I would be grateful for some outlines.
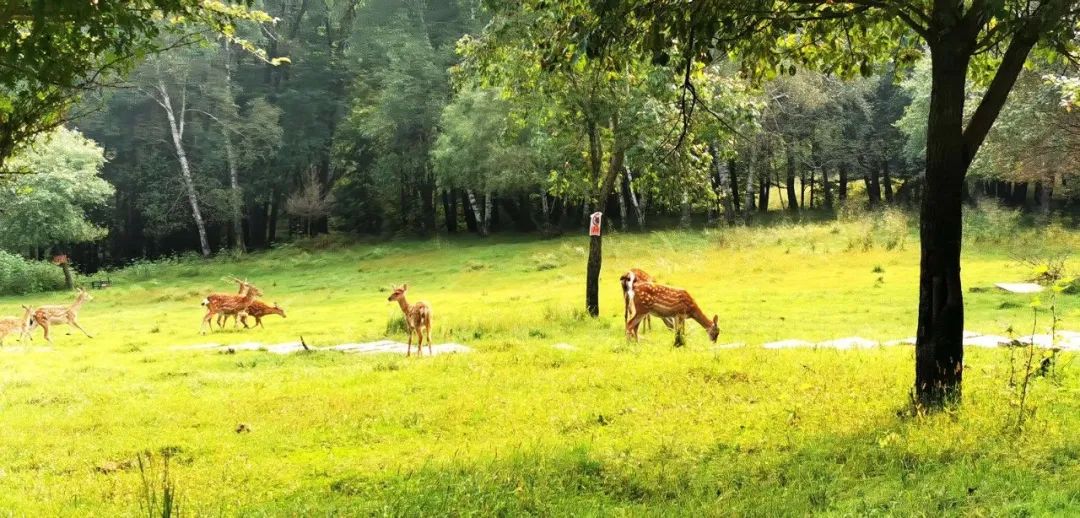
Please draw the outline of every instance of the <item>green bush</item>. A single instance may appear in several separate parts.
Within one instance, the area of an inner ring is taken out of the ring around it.
[[[63,274],[60,268],[47,262],[41,261],[29,261],[20,256],[0,251],[0,295],[20,295],[29,293],[65,289],[65,284]]]
[[[976,242],[988,242],[992,243],[1007,242],[1016,238],[1020,227],[1021,219],[1021,214],[1019,210],[1008,208],[993,200],[979,200],[975,207],[965,207],[963,215],[963,231],[965,240]]]

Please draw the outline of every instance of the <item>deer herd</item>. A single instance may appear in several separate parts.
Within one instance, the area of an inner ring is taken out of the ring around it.
[[[686,290],[658,284],[650,274],[633,267],[619,278],[624,304],[624,323],[627,338],[638,340],[640,326],[651,328],[650,315],[657,315],[676,335],[676,345],[680,345],[688,317],[697,322],[706,330],[711,341],[715,342],[719,334],[718,318],[715,314],[710,320]],[[279,315],[285,319],[285,310],[276,303],[270,305],[258,299],[264,293],[246,279],[230,278],[239,288],[236,294],[218,293],[207,295],[200,304],[207,309],[199,330],[204,334],[208,327],[212,330],[215,315],[220,330],[231,316],[235,327],[249,328],[248,317],[255,318],[255,327],[263,327],[262,316]],[[24,315],[0,318],[0,346],[7,336],[18,333],[20,340],[31,339],[34,328],[41,327],[45,338],[51,345],[50,330],[53,325],[69,325],[93,338],[78,322],[78,314],[83,305],[93,299],[89,292],[79,288],[74,301],[67,305],[23,306]],[[410,356],[414,334],[416,339],[418,355],[422,355],[422,347],[426,339],[429,355],[432,355],[432,309],[430,304],[422,301],[411,305],[406,299],[408,284],[394,287],[387,301],[397,302],[404,316],[408,337],[406,356]]]

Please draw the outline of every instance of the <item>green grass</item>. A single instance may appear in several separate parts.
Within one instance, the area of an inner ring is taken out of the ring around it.
[[[968,349],[963,406],[958,411],[912,418],[905,405],[913,374],[913,349],[905,346],[861,351],[765,350],[757,345],[784,337],[817,340],[856,335],[882,340],[914,335],[918,241],[901,226],[878,223],[791,224],[725,231],[607,236],[599,319],[582,315],[586,237],[542,241],[508,237],[362,243],[339,249],[287,247],[241,260],[179,261],[110,274],[116,287],[98,292],[81,315],[94,340],[57,329],[53,350],[18,349],[11,338],[0,355],[0,514],[113,516],[139,513],[144,488],[136,457],[147,453],[159,463],[164,451],[182,512],[195,515],[765,515],[1066,515],[1080,513],[1080,380],[1074,355],[1062,356],[1056,377],[1035,380],[1029,402],[1034,411],[1024,432],[1013,431],[1017,405],[1008,381],[1010,350]],[[391,284],[409,282],[411,298],[433,303],[436,342],[456,341],[474,347],[477,353],[418,358],[320,353],[279,356],[257,351],[228,354],[174,349],[200,343],[305,341],[316,346],[384,338],[398,307],[385,301]],[[744,342],[747,348],[713,348],[700,328],[690,327],[687,347],[673,350],[671,334],[659,326],[634,345],[623,338],[618,272],[639,266],[672,284],[689,288],[706,312],[720,315],[721,343]],[[247,277],[288,310],[288,318],[266,317],[266,330],[198,333],[202,296],[231,289],[225,275]],[[964,259],[964,286],[978,288],[1029,275],[1011,251],[1041,246],[1047,236],[1028,231],[1002,244],[971,242]],[[968,328],[993,334],[1032,326],[1028,297],[979,290],[966,294]],[[65,302],[66,294],[0,299],[0,314],[14,314],[22,303]],[[1063,327],[1080,330],[1080,296],[1062,297]],[[1075,249],[1080,235],[1058,229],[1054,242]],[[555,343],[572,343],[578,350],[555,350]]]

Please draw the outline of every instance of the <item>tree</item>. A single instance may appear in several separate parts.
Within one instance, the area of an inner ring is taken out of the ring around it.
[[[39,256],[42,249],[97,240],[105,236],[108,230],[88,221],[87,211],[106,204],[113,193],[113,186],[98,176],[105,161],[103,148],[74,130],[60,128],[48,135],[41,135],[32,143],[10,159],[10,166],[29,173],[18,175],[13,181],[4,183],[0,189],[0,242],[6,248]]]
[[[631,48],[654,53],[659,60],[679,55],[688,70],[692,61],[726,53],[739,57],[745,74],[766,78],[802,65],[843,75],[870,74],[875,63],[892,60],[905,67],[919,58],[922,44],[930,49],[931,87],[927,132],[926,170],[921,207],[921,260],[914,399],[927,409],[960,399],[964,367],[962,337],[964,314],[960,269],[962,195],[965,175],[1006,100],[1031,51],[1037,48],[1049,55],[1073,50],[1079,4],[1072,0],[1034,2],[1011,0],[1002,2],[933,0],[914,2],[895,0],[819,0],[694,3],[689,6],[681,0],[635,0],[620,2],[590,0],[585,3],[592,12],[578,16],[554,34],[558,53],[568,41],[585,54],[622,53]],[[988,85],[965,125],[964,112],[969,77]],[[526,1],[526,10],[560,9],[543,0]],[[694,88],[687,73],[682,88]]]
[[[13,0],[0,7],[0,171],[15,149],[71,119],[70,109],[83,93],[114,81],[146,55],[163,50],[159,36],[166,31],[189,35],[193,30],[191,23],[225,36],[253,50],[247,42],[235,37],[235,23],[244,19],[260,23],[270,22],[271,18],[264,13],[226,2],[210,2],[199,0],[139,0],[126,2],[68,1],[51,2],[24,0]]]

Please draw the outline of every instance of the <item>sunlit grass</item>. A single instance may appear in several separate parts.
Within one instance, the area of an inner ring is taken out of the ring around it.
[[[243,259],[152,265],[110,275],[116,286],[96,292],[80,318],[96,339],[55,332],[56,346],[45,352],[40,336],[28,350],[8,341],[0,361],[0,512],[16,515],[109,514],[137,512],[141,482],[132,462],[140,452],[169,452],[182,509],[194,514],[569,514],[1004,514],[1073,514],[1080,506],[1080,378],[1073,354],[1060,359],[1056,378],[1036,380],[1032,397],[1035,413],[1024,433],[1014,433],[1008,350],[968,350],[964,404],[958,412],[912,418],[905,403],[912,380],[913,350],[905,346],[858,351],[764,350],[760,343],[787,338],[821,340],[855,335],[882,341],[915,334],[918,240],[903,223],[827,223],[686,233],[674,232],[606,237],[600,319],[583,316],[586,239],[462,238],[353,244],[344,249],[289,247]],[[280,356],[258,351],[229,354],[175,349],[201,343],[305,341],[318,346],[383,338],[399,307],[386,301],[391,284],[409,282],[409,298],[433,304],[436,342],[460,341],[478,352],[424,359],[327,353]],[[720,315],[722,343],[748,343],[742,348],[712,348],[702,329],[691,326],[688,347],[673,350],[671,334],[659,325],[636,345],[623,339],[618,274],[634,265],[692,292],[707,313]],[[264,330],[198,333],[202,297],[213,291],[232,291],[231,275],[248,278],[288,311],[288,318],[266,317]],[[1031,273],[1015,260],[1017,242],[1040,243],[1044,236],[1032,234],[1001,244],[982,242],[967,247],[963,273],[966,288],[987,288],[995,282],[1023,280]],[[966,294],[968,328],[987,333],[1031,328],[1028,297],[977,289]],[[21,303],[63,302],[66,294],[0,299],[0,314],[14,314]],[[1080,330],[1079,297],[1062,297],[1063,327]],[[1055,230],[1057,242],[1075,246],[1077,234]]]

